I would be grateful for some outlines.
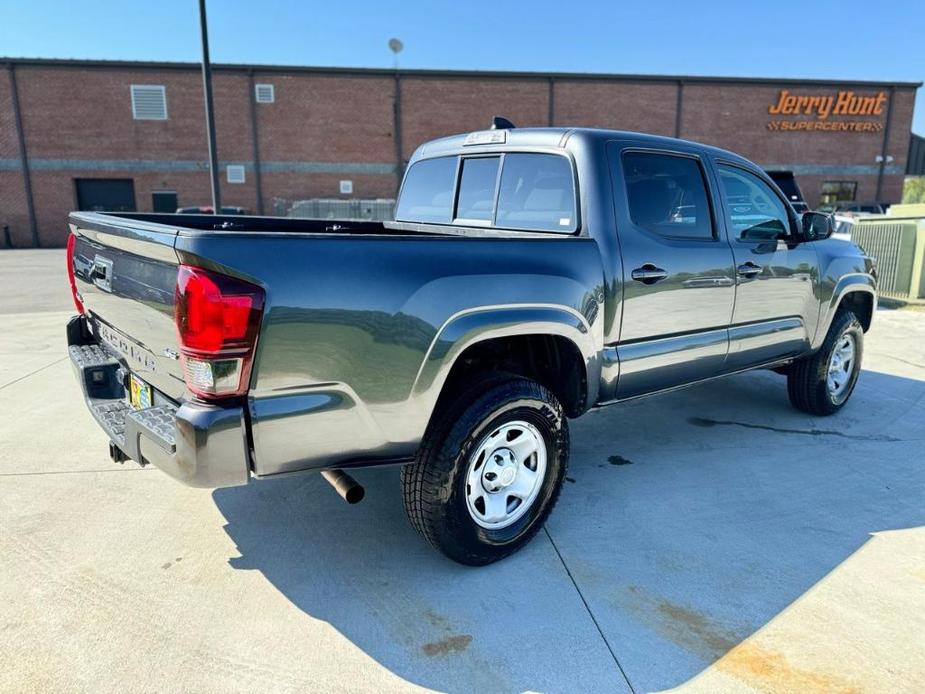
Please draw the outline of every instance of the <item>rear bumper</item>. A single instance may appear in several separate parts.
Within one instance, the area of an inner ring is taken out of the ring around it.
[[[212,488],[245,485],[249,478],[248,460],[243,408],[239,406],[221,407],[195,402],[184,402],[177,406],[169,402],[162,402],[151,408],[135,411],[127,403],[124,384],[127,370],[117,359],[98,344],[87,329],[85,316],[76,316],[68,323],[67,332],[71,362],[89,410],[113,443],[129,458],[143,464],[152,464],[176,479],[190,486]]]

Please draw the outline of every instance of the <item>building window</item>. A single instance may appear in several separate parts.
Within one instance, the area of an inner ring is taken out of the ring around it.
[[[230,183],[240,184],[245,183],[245,167],[242,165],[226,165],[226,174],[227,182]]]
[[[822,184],[821,204],[830,204],[841,201],[852,201],[856,199],[857,181],[827,181]]]
[[[178,208],[178,197],[176,191],[152,191],[152,210],[157,213],[175,213]]]
[[[257,103],[274,103],[275,99],[275,90],[273,84],[255,84],[255,99]]]
[[[131,85],[131,95],[133,118],[137,120],[167,120],[167,109],[165,87],[160,85]]]
[[[136,211],[135,194],[133,179],[81,178],[76,178],[75,182],[78,210],[100,212],[100,211],[131,212]]]

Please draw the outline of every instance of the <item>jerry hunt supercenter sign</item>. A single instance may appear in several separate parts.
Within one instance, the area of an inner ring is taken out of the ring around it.
[[[886,92],[880,92],[874,96],[859,95],[852,91],[840,91],[833,95],[794,95],[788,90],[780,90],[777,102],[768,107],[768,112],[772,117],[788,116],[792,118],[774,118],[768,122],[767,129],[775,131],[818,131],[841,132],[881,132],[884,126],[880,119],[864,118],[866,116],[882,116],[887,98]],[[838,116],[838,119],[830,119],[830,116]]]

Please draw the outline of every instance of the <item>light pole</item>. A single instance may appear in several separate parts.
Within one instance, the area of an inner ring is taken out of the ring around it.
[[[199,6],[202,48],[202,71],[207,133],[209,153],[209,160],[213,209],[213,214],[221,214],[221,202],[220,185],[214,119],[214,113],[208,40],[208,32],[205,0],[199,0]]]
[[[388,42],[388,46],[390,50],[394,55],[394,68],[397,73],[399,66],[399,54],[403,49],[403,44],[401,40],[397,38],[391,38]]]
[[[394,88],[395,96],[393,104],[393,113],[396,171],[396,195],[400,187],[403,176],[403,152],[401,122],[402,117],[401,110],[401,79],[399,69],[399,54],[403,49],[403,42],[397,38],[391,38],[388,42],[388,46],[394,57]]]

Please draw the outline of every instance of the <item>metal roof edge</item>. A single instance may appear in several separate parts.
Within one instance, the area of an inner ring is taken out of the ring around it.
[[[543,81],[554,80],[650,82],[659,83],[708,83],[737,85],[766,84],[873,87],[917,88],[922,86],[923,82],[804,78],[748,77],[724,76],[563,72],[472,70],[426,69],[404,69],[355,67],[214,63],[211,70],[221,72],[236,72],[260,74],[286,73],[327,74],[339,75],[466,79],[518,79]],[[145,61],[0,57],[0,62],[9,66],[99,69],[187,70],[200,70],[200,63]]]

